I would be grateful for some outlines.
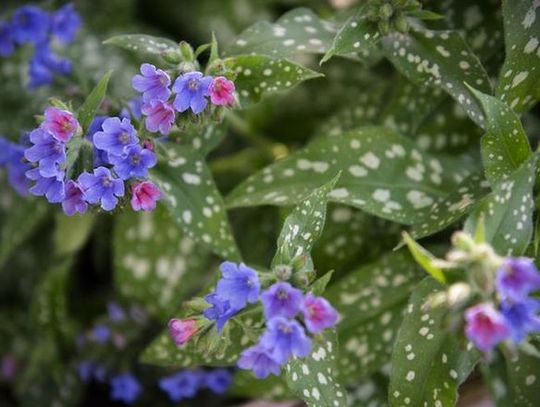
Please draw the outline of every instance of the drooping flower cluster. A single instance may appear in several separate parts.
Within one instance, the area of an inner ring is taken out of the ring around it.
[[[151,132],[159,132],[164,135],[168,135],[176,119],[176,112],[182,113],[190,110],[195,114],[201,114],[208,106],[208,97],[213,105],[220,106],[232,105],[235,101],[235,87],[233,82],[221,76],[213,78],[197,71],[188,72],[181,75],[175,80],[171,88],[172,81],[169,73],[145,62],[140,69],[140,74],[134,76],[132,80],[132,87],[142,94],[143,103],[141,111],[146,118],[145,123],[146,129]]]
[[[202,389],[208,389],[214,393],[219,394],[225,393],[232,383],[232,375],[230,371],[226,369],[215,369],[211,370],[194,369],[190,370],[184,370],[160,379],[159,384],[160,389],[166,393],[171,401],[176,402],[195,397]]]
[[[99,204],[104,211],[112,211],[125,194],[125,182],[131,182],[131,205],[134,210],[153,210],[161,195],[160,189],[147,179],[148,169],[156,164],[157,159],[151,148],[141,146],[135,129],[128,118],[113,117],[104,119],[96,132],[91,137],[93,146],[95,167],[92,172],[83,171],[76,179],[72,178],[73,172],[72,164],[66,158],[72,148],[81,148],[71,143],[72,138],[80,138],[80,127],[78,121],[71,112],[54,107],[48,107],[44,115],[45,119],[39,127],[30,133],[31,146],[24,151],[24,158],[34,166],[26,172],[26,177],[35,182],[30,192],[37,196],[44,196],[52,203],[62,203],[63,210],[68,215],[86,212],[89,205]],[[83,144],[89,141],[78,140]]]
[[[72,69],[71,62],[67,59],[58,57],[51,49],[51,44],[54,40],[63,45],[73,42],[81,24],[81,18],[74,8],[73,4],[67,4],[51,14],[36,6],[23,6],[14,11],[11,20],[0,22],[0,56],[7,57],[13,54],[17,47],[28,44],[32,45],[34,52],[29,64],[30,88],[34,88],[52,83],[55,75],[68,75]]]
[[[202,313],[207,320],[215,321],[218,332],[222,331],[227,321],[250,304],[261,302],[263,306],[266,328],[256,344],[244,350],[237,363],[239,368],[252,370],[257,378],[265,378],[270,374],[279,375],[282,365],[286,364],[292,357],[307,357],[311,350],[312,340],[308,334],[319,334],[326,329],[335,326],[340,316],[327,300],[309,293],[305,294],[299,289],[284,281],[277,282],[261,292],[261,283],[255,270],[243,264],[238,265],[231,262],[223,262],[220,267],[222,278],[217,282],[216,289],[205,297],[206,302],[211,305]],[[172,339],[180,346],[188,342],[199,330],[201,322],[195,319],[178,320],[174,319],[169,322],[169,332]]]
[[[478,304],[465,311],[466,326],[465,331],[468,338],[483,352],[488,352],[503,341],[510,340],[516,344],[520,343],[531,333],[540,332],[540,300],[530,295],[540,289],[540,274],[531,259],[510,257],[505,259],[495,276],[497,299],[495,303],[487,302]]]

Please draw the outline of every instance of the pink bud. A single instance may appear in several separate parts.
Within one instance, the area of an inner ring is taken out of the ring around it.
[[[138,211],[142,210],[145,211],[149,211],[154,210],[156,206],[156,202],[163,196],[160,190],[156,185],[149,181],[144,181],[134,184],[132,187],[132,192],[131,205],[134,211]]]
[[[181,319],[171,319],[168,324],[169,334],[177,346],[182,346],[188,342],[191,338],[198,330],[197,321],[193,319],[179,320]]]
[[[321,297],[317,297],[311,294],[307,294],[304,299],[303,306],[303,313],[306,326],[309,331],[316,334],[321,332],[325,329],[332,327],[338,322],[339,317],[338,313],[327,300]]]
[[[235,86],[233,82],[222,76],[214,78],[214,79],[210,87],[210,95],[212,104],[217,105],[230,105],[234,104],[235,100],[234,94],[235,90]]]

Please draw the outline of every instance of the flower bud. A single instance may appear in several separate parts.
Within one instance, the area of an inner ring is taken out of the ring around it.
[[[279,265],[275,267],[274,272],[275,275],[279,280],[286,281],[290,279],[292,275],[292,269],[290,266],[286,265]]]
[[[387,20],[393,15],[394,11],[394,10],[391,4],[386,3],[381,6],[379,10],[379,16],[381,20]]]
[[[447,292],[447,302],[450,307],[459,307],[469,299],[471,294],[471,289],[470,285],[462,282],[451,285]]]
[[[187,319],[183,320],[179,319],[171,319],[168,324],[169,335],[178,347],[185,345],[198,331],[197,321],[194,319]]]
[[[193,62],[195,59],[194,53],[193,49],[190,44],[182,40],[179,44],[179,48],[182,60],[188,62]]]

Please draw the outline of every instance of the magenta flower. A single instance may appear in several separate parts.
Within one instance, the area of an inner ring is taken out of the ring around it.
[[[304,297],[302,310],[303,312],[305,324],[309,332],[317,334],[328,328],[335,326],[339,318],[339,314],[337,312],[327,300],[321,297],[317,297],[311,294],[308,294]]]
[[[193,319],[187,319],[183,320],[177,319],[171,319],[168,324],[168,328],[170,336],[177,346],[182,346],[188,342],[198,331],[197,321]]]
[[[523,257],[517,258],[506,258],[504,263],[497,272],[496,279],[496,284],[497,290],[502,299],[510,299],[514,301],[520,301],[526,298],[528,294],[536,290],[540,289],[540,275],[532,259]]]
[[[510,328],[504,317],[499,311],[495,309],[493,305],[488,303],[482,303],[465,310],[465,316],[466,324],[465,331],[466,335],[475,345],[479,349],[484,352],[490,352],[496,345],[505,340],[510,336]]]
[[[77,120],[71,112],[54,107],[48,107],[44,112],[45,119],[41,126],[42,129],[55,137],[58,141],[67,142],[75,134],[78,128],[79,124]]]
[[[266,319],[270,319],[277,316],[282,316],[288,318],[293,318],[300,312],[302,303],[303,295],[302,291],[293,287],[288,282],[278,282],[262,293],[261,298],[263,305]]]
[[[233,82],[222,76],[215,77],[210,87],[210,96],[212,104],[217,105],[233,105],[235,101],[234,93],[235,91],[235,86]]]
[[[154,133],[159,131],[162,135],[168,135],[174,122],[176,113],[171,103],[155,99],[142,106],[142,113],[147,117],[145,122],[147,130]]]
[[[164,71],[157,68],[153,64],[143,63],[140,68],[141,75],[135,75],[132,80],[132,85],[135,90],[143,93],[143,102],[150,102],[156,100],[161,100],[166,101],[170,95],[169,87],[171,83],[170,76]]]
[[[303,327],[295,320],[287,319],[283,317],[275,317],[267,322],[267,328],[260,340],[261,344],[266,348],[271,350],[272,357],[279,363],[286,363],[292,355],[300,358],[305,357],[311,352],[311,339],[306,335]]]
[[[146,211],[151,211],[155,209],[157,201],[162,198],[162,194],[160,190],[156,185],[149,181],[145,181],[134,184],[132,187],[132,192],[131,205],[134,211],[139,211],[141,210]]]
[[[278,376],[280,375],[281,365],[271,356],[270,351],[261,344],[256,345],[246,349],[242,352],[238,361],[237,362],[237,366],[242,369],[252,370],[258,379],[263,379],[267,377],[271,374]]]
[[[67,216],[71,216],[77,213],[85,213],[88,207],[88,205],[84,198],[84,194],[82,188],[75,182],[70,180],[65,183],[65,195],[64,199],[62,203],[62,207],[64,212]]]

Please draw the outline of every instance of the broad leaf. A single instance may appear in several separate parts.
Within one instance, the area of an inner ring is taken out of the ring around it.
[[[102,78],[86,99],[82,106],[78,109],[78,120],[84,132],[86,132],[92,121],[96,113],[104,99],[106,94],[109,81],[113,71],[108,71]]]
[[[520,350],[516,358],[511,357],[507,358],[507,375],[510,389],[512,391],[515,403],[520,406],[535,407],[539,405],[540,401],[540,393],[538,390],[538,385],[540,378],[540,357],[528,354]]]
[[[118,35],[110,38],[103,42],[105,44],[114,45],[132,52],[140,54],[150,54],[160,56],[166,52],[178,51],[178,46],[175,42],[165,38],[150,36],[151,35],[135,34],[125,34],[123,35]]]
[[[234,376],[234,381],[232,386],[228,392],[229,395],[262,400],[289,400],[294,398],[283,379],[282,378],[271,375],[265,379],[261,379],[255,378],[251,371],[237,371]]]
[[[78,251],[85,245],[92,232],[95,221],[95,217],[90,214],[71,216],[73,217],[68,217],[63,214],[59,213],[56,216],[56,227],[54,233],[55,250],[56,254],[62,256],[76,253]]]

